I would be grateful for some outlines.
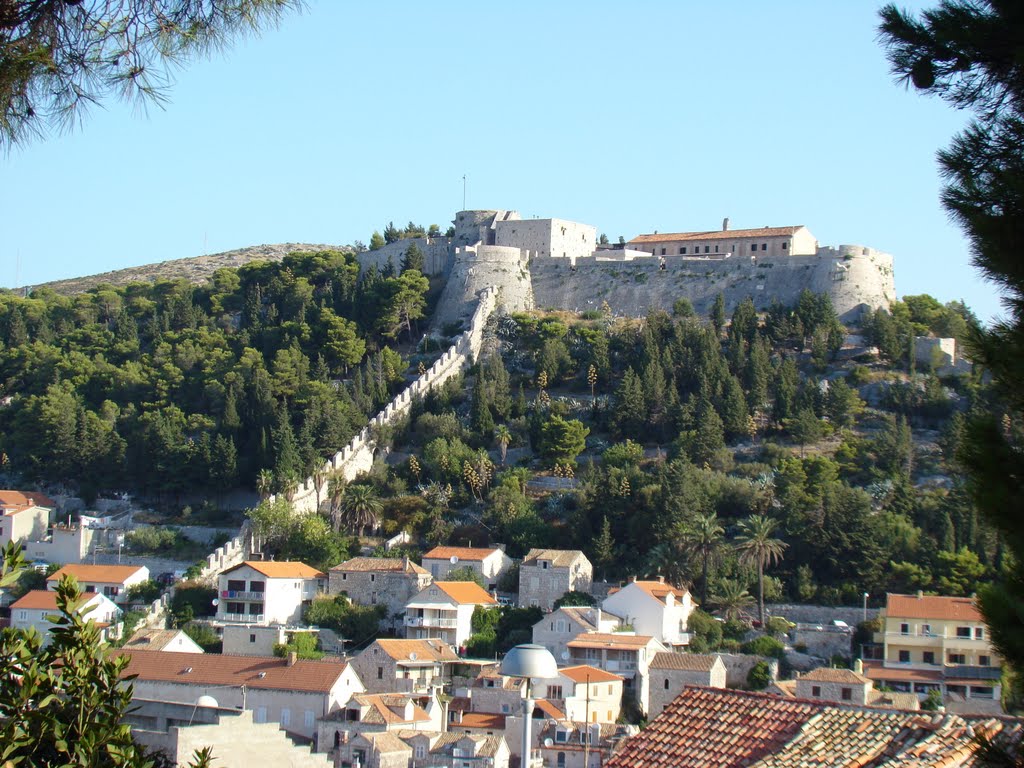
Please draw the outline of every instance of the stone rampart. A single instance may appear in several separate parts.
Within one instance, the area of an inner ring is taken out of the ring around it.
[[[378,249],[360,252],[355,255],[363,271],[374,265],[379,271],[385,269],[390,262],[396,274],[400,271],[405,252],[414,242],[424,254],[424,275],[444,275],[450,270],[454,249],[449,238],[439,236],[403,239],[386,245]]]
[[[741,257],[721,258],[652,257],[621,262],[597,257],[577,259],[574,266],[563,260],[546,258],[530,260],[529,270],[535,305],[539,309],[553,308],[579,312],[600,309],[605,301],[617,315],[642,316],[652,309],[671,311],[675,300],[688,298],[698,313],[707,315],[720,291],[724,296],[728,314],[749,295],[759,311],[766,310],[774,299],[786,304],[794,303],[803,289],[829,294],[840,318],[848,322],[855,322],[866,308],[887,307],[895,297],[891,256],[862,246],[841,246],[837,249],[820,249],[818,255],[760,258]]]
[[[396,423],[410,410],[413,401],[457,375],[478,357],[482,345],[484,329],[490,316],[497,305],[499,290],[492,286],[479,291],[476,305],[469,319],[468,327],[428,370],[394,398],[351,441],[324,464],[323,473],[327,476],[339,473],[348,482],[371,468],[378,447],[374,436],[378,428]],[[314,478],[310,477],[297,487],[290,500],[297,513],[315,512],[324,498],[323,485],[318,492]]]
[[[497,306],[504,313],[533,309],[534,303],[531,276],[528,266],[531,253],[516,247],[478,244],[457,249],[452,267],[434,318],[433,327],[438,330],[460,323],[465,327],[476,305],[477,297],[482,291],[493,286],[499,290]]]

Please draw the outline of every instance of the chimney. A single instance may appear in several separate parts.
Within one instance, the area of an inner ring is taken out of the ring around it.
[[[633,575],[629,577],[628,582],[629,583],[635,583],[637,580],[637,576]]]
[[[297,653],[294,651],[290,651],[287,653],[286,662],[288,667],[292,667],[296,663],[297,659]]]
[[[859,674],[863,674],[863,663],[861,659],[856,659],[854,663],[854,671]]]
[[[923,592],[922,590],[918,590],[917,594],[917,598],[919,599],[923,599]]]
[[[660,583],[664,584],[665,582],[664,576],[663,575],[659,575],[656,580]]]
[[[728,217],[723,218],[722,231],[728,231],[729,229],[730,221]]]

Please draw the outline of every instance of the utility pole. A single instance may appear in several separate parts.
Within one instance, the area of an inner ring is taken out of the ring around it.
[[[590,736],[589,717],[590,695],[590,676],[588,672],[586,675],[586,691],[585,720],[584,733],[585,737],[584,744],[584,761],[583,768],[589,768]]]
[[[462,178],[463,182],[463,203],[462,210],[466,210],[466,198],[467,180],[467,176],[464,174]]]

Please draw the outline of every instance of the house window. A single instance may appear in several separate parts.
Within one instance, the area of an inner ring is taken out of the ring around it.
[[[426,750],[425,746],[421,744],[417,744],[415,748],[415,757],[420,760],[425,759],[426,755]]]
[[[669,689],[669,680],[667,677],[664,681],[664,689],[667,690]]]
[[[569,736],[568,732],[563,730],[557,730],[555,736],[556,736],[555,741],[559,743],[567,743]]]
[[[667,248],[663,247],[661,249],[661,255],[665,255],[666,253],[666,249]]]
[[[280,714],[280,722],[282,726],[290,726],[290,708],[282,708]]]
[[[966,664],[966,655],[957,653],[948,653],[948,663],[955,665],[962,665]]]
[[[249,615],[259,615],[263,613],[264,604],[258,603],[249,603]]]
[[[922,655],[923,656],[922,661],[927,664],[935,664],[935,653],[932,651],[924,651]]]
[[[969,639],[971,636],[971,627],[957,627],[956,632],[956,637]]]
[[[608,694],[611,695],[613,694],[613,685],[610,684],[608,687]]]
[[[28,616],[28,611],[26,610],[20,610],[19,612],[19,616],[20,620],[27,620]]]
[[[783,250],[786,250],[788,247],[788,242],[784,241],[781,246]]]
[[[312,729],[314,725],[315,719],[315,714],[313,710],[307,709],[304,712],[304,727],[307,729]]]
[[[911,659],[909,650],[900,650],[898,659],[900,663],[909,663]]]
[[[922,624],[920,630],[920,634],[926,636],[931,636],[931,628],[930,624]]]
[[[375,574],[371,574],[370,577],[370,583],[375,582]]]
[[[264,706],[260,706],[255,709],[254,718],[254,722],[259,723],[263,723],[267,722],[267,708]]]
[[[687,252],[687,248],[685,247],[680,247],[679,250],[679,254],[684,256]]]
[[[261,593],[265,592],[265,582],[261,581],[250,581],[250,590],[248,591]]]
[[[563,752],[558,752],[556,760],[556,768],[565,768],[566,764],[566,754]]]
[[[245,580],[228,580],[227,585],[228,591],[245,591]]]
[[[540,564],[542,569],[543,569],[547,570],[549,565],[547,561],[541,561]]]
[[[762,244],[761,249],[762,251],[766,251],[767,249],[767,243],[763,243],[765,244]]]
[[[710,246],[706,245],[704,247],[704,253],[706,254],[710,253]]]
[[[240,614],[244,613],[245,607],[244,603],[234,602],[228,602],[226,608],[227,613],[234,614]]]
[[[719,251],[719,246],[717,245],[715,245],[714,250],[717,254]]]
[[[552,699],[562,699],[563,690],[561,685],[547,685],[547,698]]]
[[[986,667],[991,665],[991,659],[989,655],[980,655],[978,659],[979,666],[986,666]]]
[[[848,701],[852,700],[852,688],[841,688],[841,699],[844,701]]]
[[[751,251],[753,252],[757,250],[757,245],[756,243],[751,245]]]
[[[821,696],[821,690],[820,686],[813,686],[812,689],[812,697],[817,698]]]
[[[970,696],[973,698],[994,698],[994,691],[992,687],[971,686],[970,691]]]
[[[907,635],[909,634],[909,623],[900,623],[900,634]]]
[[[342,573],[341,576],[342,580],[345,581],[347,580],[347,573]]]
[[[383,679],[384,674],[384,670],[383,666],[378,666],[377,671],[377,679]]]
[[[256,635],[254,634],[250,634],[249,638],[249,642],[251,643],[255,643],[256,641]]]
[[[976,627],[974,630],[974,635],[975,639],[980,640],[984,639],[984,627]]]

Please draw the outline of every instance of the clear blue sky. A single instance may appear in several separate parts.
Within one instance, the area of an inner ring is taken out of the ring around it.
[[[969,267],[966,241],[941,210],[935,154],[966,121],[964,114],[894,85],[876,38],[877,4],[866,0],[686,2],[347,3],[313,0],[305,12],[208,60],[194,61],[178,73],[168,106],[141,114],[113,101],[91,112],[80,129],[0,155],[0,286],[23,285],[265,243],[300,242],[341,244],[363,240],[390,221],[446,225],[462,206],[463,174],[468,175],[468,208],[514,208],[525,216],[561,217],[593,224],[613,240],[646,232],[717,229],[726,215],[734,228],[806,224],[822,244],[861,243],[895,254],[898,294],[929,293],[944,301],[963,298],[983,319],[998,313],[997,293]]]

